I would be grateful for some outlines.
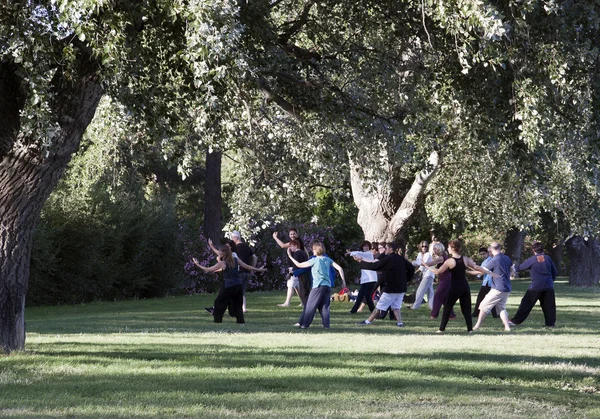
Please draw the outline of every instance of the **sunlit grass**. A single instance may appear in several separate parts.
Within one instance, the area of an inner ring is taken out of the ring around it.
[[[434,334],[439,322],[431,320],[425,306],[416,311],[402,310],[406,327],[401,329],[387,319],[367,327],[354,324],[366,315],[350,315],[348,303],[333,303],[332,330],[323,330],[317,319],[306,332],[293,328],[301,308],[278,308],[284,292],[249,294],[249,313],[243,326],[226,317],[223,324],[216,325],[202,307],[211,305],[213,296],[176,297],[157,300],[102,303],[74,306],[29,308],[27,314],[28,339],[26,352],[0,358],[0,415],[16,417],[220,417],[224,416],[277,417],[600,417],[599,341],[600,309],[598,289],[573,289],[562,282],[557,285],[558,320],[556,328],[545,328],[539,306],[525,323],[509,333],[503,332],[499,319],[487,318],[482,330],[469,337],[462,317],[450,323],[444,335]],[[509,312],[514,313],[528,283],[519,281],[509,302]]]

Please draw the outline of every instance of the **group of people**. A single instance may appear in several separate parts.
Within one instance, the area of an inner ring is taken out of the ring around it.
[[[397,243],[371,243],[365,240],[361,245],[361,250],[346,253],[357,261],[361,269],[360,284],[357,298],[349,313],[354,314],[366,306],[371,312],[369,317],[357,324],[369,325],[390,311],[390,318],[395,318],[398,327],[404,327],[400,310],[409,284],[417,267],[421,272],[421,279],[411,309],[418,310],[426,296],[431,319],[436,319],[442,311],[439,333],[443,333],[450,319],[455,318],[453,307],[458,302],[469,333],[480,328],[488,313],[500,318],[506,331],[524,321],[539,300],[547,326],[553,327],[557,318],[553,283],[557,275],[557,270],[551,258],[545,254],[541,242],[534,242],[532,248],[534,255],[519,265],[514,265],[509,257],[503,254],[498,243],[493,241],[488,248],[479,248],[479,254],[483,260],[480,266],[463,254],[459,240],[451,240],[448,245],[448,253],[442,243],[435,241],[430,245],[426,242],[420,242],[417,259],[412,262],[399,253]],[[316,241],[310,244],[312,255],[308,253],[295,228],[289,231],[290,242],[279,240],[277,231],[272,235],[277,244],[286,250],[289,266],[286,301],[279,306],[288,307],[295,292],[299,295],[303,309],[296,326],[303,329],[310,327],[318,310],[324,328],[330,328],[330,310],[331,292],[337,271],[342,279],[342,286],[346,287],[344,270],[326,254],[324,244]],[[213,313],[215,322],[221,322],[227,307],[238,323],[244,323],[245,301],[245,289],[250,271],[264,272],[265,268],[255,268],[256,258],[247,244],[242,241],[238,231],[232,233],[233,242],[217,249],[209,242],[218,257],[217,263],[210,267],[202,267],[195,258],[194,263],[206,272],[223,271],[223,282],[214,303]],[[512,290],[511,279],[515,272],[530,270],[532,282],[511,320],[505,306]],[[475,309],[471,311],[471,293],[466,273],[482,277],[482,284],[477,297]],[[381,292],[376,304],[373,297],[377,288]],[[438,288],[434,291],[433,286],[436,274],[438,278]],[[473,326],[473,318],[478,319]]]

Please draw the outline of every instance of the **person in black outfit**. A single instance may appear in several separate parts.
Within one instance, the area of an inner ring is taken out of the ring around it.
[[[471,313],[471,298],[469,285],[466,278],[466,268],[469,267],[474,270],[483,273],[490,274],[490,271],[484,269],[477,265],[469,258],[461,255],[461,246],[459,240],[453,240],[448,245],[448,249],[452,257],[446,260],[439,269],[423,265],[434,273],[439,274],[449,270],[451,274],[451,281],[450,285],[444,306],[440,327],[437,333],[443,333],[450,317],[450,314],[456,301],[460,302],[461,311],[465,319],[468,333],[472,333],[473,327]]]
[[[242,287],[242,282],[239,274],[238,267],[239,266],[252,271],[263,272],[267,270],[263,268],[256,268],[248,265],[236,258],[233,258],[231,249],[229,245],[222,245],[219,250],[219,255],[216,264],[210,267],[205,267],[201,265],[195,257],[193,259],[194,264],[207,273],[223,271],[223,284],[222,291],[220,290],[214,302],[214,323],[222,323],[223,316],[229,304],[233,305],[237,323],[241,324],[245,323],[242,307],[243,296]]]
[[[231,239],[235,244],[235,248],[231,249],[237,254],[238,258],[246,264],[251,266],[255,266],[257,259],[249,245],[241,240],[241,234],[237,231],[233,231],[231,234]],[[242,281],[243,299],[242,309],[245,314],[247,312],[246,297],[246,289],[248,284],[249,276],[251,275],[250,271],[244,268],[239,268],[240,276]]]
[[[381,287],[382,294],[375,309],[368,319],[357,324],[371,324],[378,316],[381,311],[385,311],[391,307],[396,317],[398,327],[404,326],[401,318],[400,311],[403,299],[407,289],[407,280],[414,275],[414,266],[402,256],[397,253],[398,245],[394,242],[386,244],[386,255],[383,259],[375,261],[369,261],[365,260],[360,257],[355,257],[360,263],[361,269],[377,271],[381,271],[381,275],[375,287]]]

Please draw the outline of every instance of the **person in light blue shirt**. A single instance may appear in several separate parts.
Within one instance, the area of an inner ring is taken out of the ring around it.
[[[492,277],[488,274],[484,274],[482,282],[476,301],[474,310],[471,317],[478,318],[480,310],[479,307],[484,298],[489,292],[492,288]],[[493,260],[489,253],[489,249],[484,247],[479,248],[479,255],[484,259],[480,266],[487,269],[489,264]],[[491,311],[494,318],[498,318],[498,315],[495,306]],[[468,271],[469,274],[478,275],[478,277],[482,275],[480,272],[474,271]]]

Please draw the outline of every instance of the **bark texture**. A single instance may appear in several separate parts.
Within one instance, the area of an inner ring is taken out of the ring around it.
[[[418,201],[423,195],[427,185],[433,178],[439,169],[441,161],[438,152],[434,151],[430,156],[426,167],[415,178],[408,192],[402,197],[398,196],[396,180],[390,175],[389,182],[373,187],[362,182],[361,169],[357,164],[351,164],[351,184],[354,200],[359,210],[357,221],[363,231],[366,241],[389,242],[400,238],[402,230],[413,214],[418,205]]]
[[[569,284],[577,286],[591,286],[600,284],[600,242],[595,238],[590,237],[586,240],[583,236],[573,236],[565,242],[570,259]]]
[[[518,261],[521,260],[526,232],[522,231],[517,228],[513,228],[507,232],[507,233],[504,245],[505,250],[505,254],[509,257],[514,261]]]
[[[222,153],[218,151],[206,152],[206,165],[205,184],[204,188],[205,192],[204,225],[204,230],[206,237],[212,239],[214,243],[220,243],[220,239],[222,234],[221,221],[222,194],[221,193],[221,173]]]
[[[58,68],[48,88],[54,93],[51,105],[53,120],[57,122],[59,128],[53,137],[51,146],[45,150],[40,149],[37,139],[20,135],[19,114],[23,108],[25,94],[14,68],[9,65],[2,65],[0,71],[0,127],[4,127],[0,133],[0,232],[0,345],[5,353],[24,349],[25,341],[24,309],[28,285],[33,232],[43,205],[57,184],[73,154],[78,148],[83,134],[92,119],[102,94],[102,89],[97,76],[98,65],[83,47],[78,53],[78,68],[67,77]],[[15,93],[7,96],[6,91]]]

